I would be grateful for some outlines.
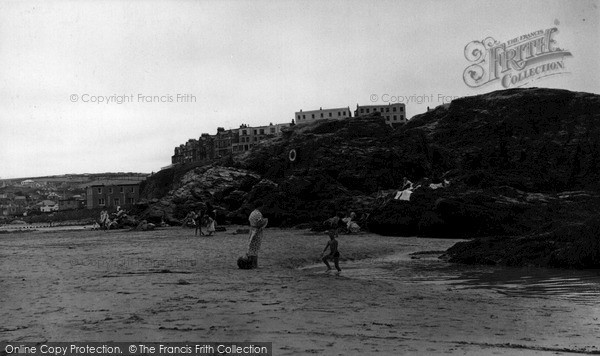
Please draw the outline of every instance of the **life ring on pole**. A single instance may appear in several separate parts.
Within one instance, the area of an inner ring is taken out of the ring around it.
[[[290,162],[294,162],[296,160],[297,156],[296,150],[295,149],[291,149],[289,152],[288,157],[290,161]]]

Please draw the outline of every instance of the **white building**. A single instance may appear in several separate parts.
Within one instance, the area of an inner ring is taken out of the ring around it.
[[[405,104],[403,103],[394,103],[396,104],[380,105],[375,105],[359,106],[357,103],[357,108],[354,113],[355,117],[371,114],[378,111],[385,120],[385,123],[391,126],[396,126],[407,123]]]
[[[299,124],[316,120],[323,119],[343,119],[347,118],[352,117],[349,107],[342,108],[322,109],[322,106],[319,110],[305,111],[301,110],[295,113],[295,123]]]

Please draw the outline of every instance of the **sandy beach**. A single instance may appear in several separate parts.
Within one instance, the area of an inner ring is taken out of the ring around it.
[[[12,233],[0,235],[0,289],[1,311],[0,340],[13,342],[72,341],[236,341],[273,342],[273,355],[324,354],[328,355],[397,354],[535,355],[577,353],[600,353],[600,310],[592,300],[571,298],[566,295],[526,295],[502,293],[492,288],[469,288],[460,281],[460,271],[436,257],[457,240],[385,237],[366,233],[339,236],[342,275],[327,274],[318,259],[328,236],[303,230],[267,229],[257,270],[238,270],[235,260],[245,252],[247,235],[233,233],[240,226],[228,226],[226,231],[211,237],[195,237],[192,229],[168,228],[147,232],[109,231],[68,231]]]

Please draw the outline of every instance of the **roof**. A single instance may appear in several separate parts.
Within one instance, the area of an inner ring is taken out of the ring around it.
[[[350,110],[348,105],[348,107],[332,108],[327,108],[323,109],[321,108],[316,110],[300,111],[296,112],[296,114],[303,113],[303,114],[308,113],[315,113],[323,111],[335,111]]]
[[[99,180],[91,182],[85,184],[86,187],[103,186],[107,186],[128,185],[139,185],[141,181],[125,180]]]
[[[357,108],[368,108],[381,107],[385,107],[402,106],[406,106],[406,104],[404,103],[387,103],[389,104],[373,105],[357,105]]]
[[[59,202],[70,201],[77,201],[78,199],[74,197],[70,197],[66,198],[61,198],[60,197]]]

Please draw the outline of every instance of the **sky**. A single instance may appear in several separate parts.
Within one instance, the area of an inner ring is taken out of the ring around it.
[[[479,87],[468,87],[462,74],[471,63],[464,57],[467,44],[490,37],[501,43],[537,31],[556,27],[555,45],[573,54],[564,59],[564,72],[524,85],[572,90],[600,94],[600,0],[493,1],[489,0],[458,1],[432,0],[406,1],[306,1],[302,0],[242,1],[5,1],[0,3],[0,179],[83,173],[120,172],[155,172],[171,163],[174,147],[204,133],[215,134],[217,127],[238,128],[241,123],[253,126],[291,122],[296,111],[343,107],[404,102],[408,118],[455,98],[504,89],[498,81]]]

